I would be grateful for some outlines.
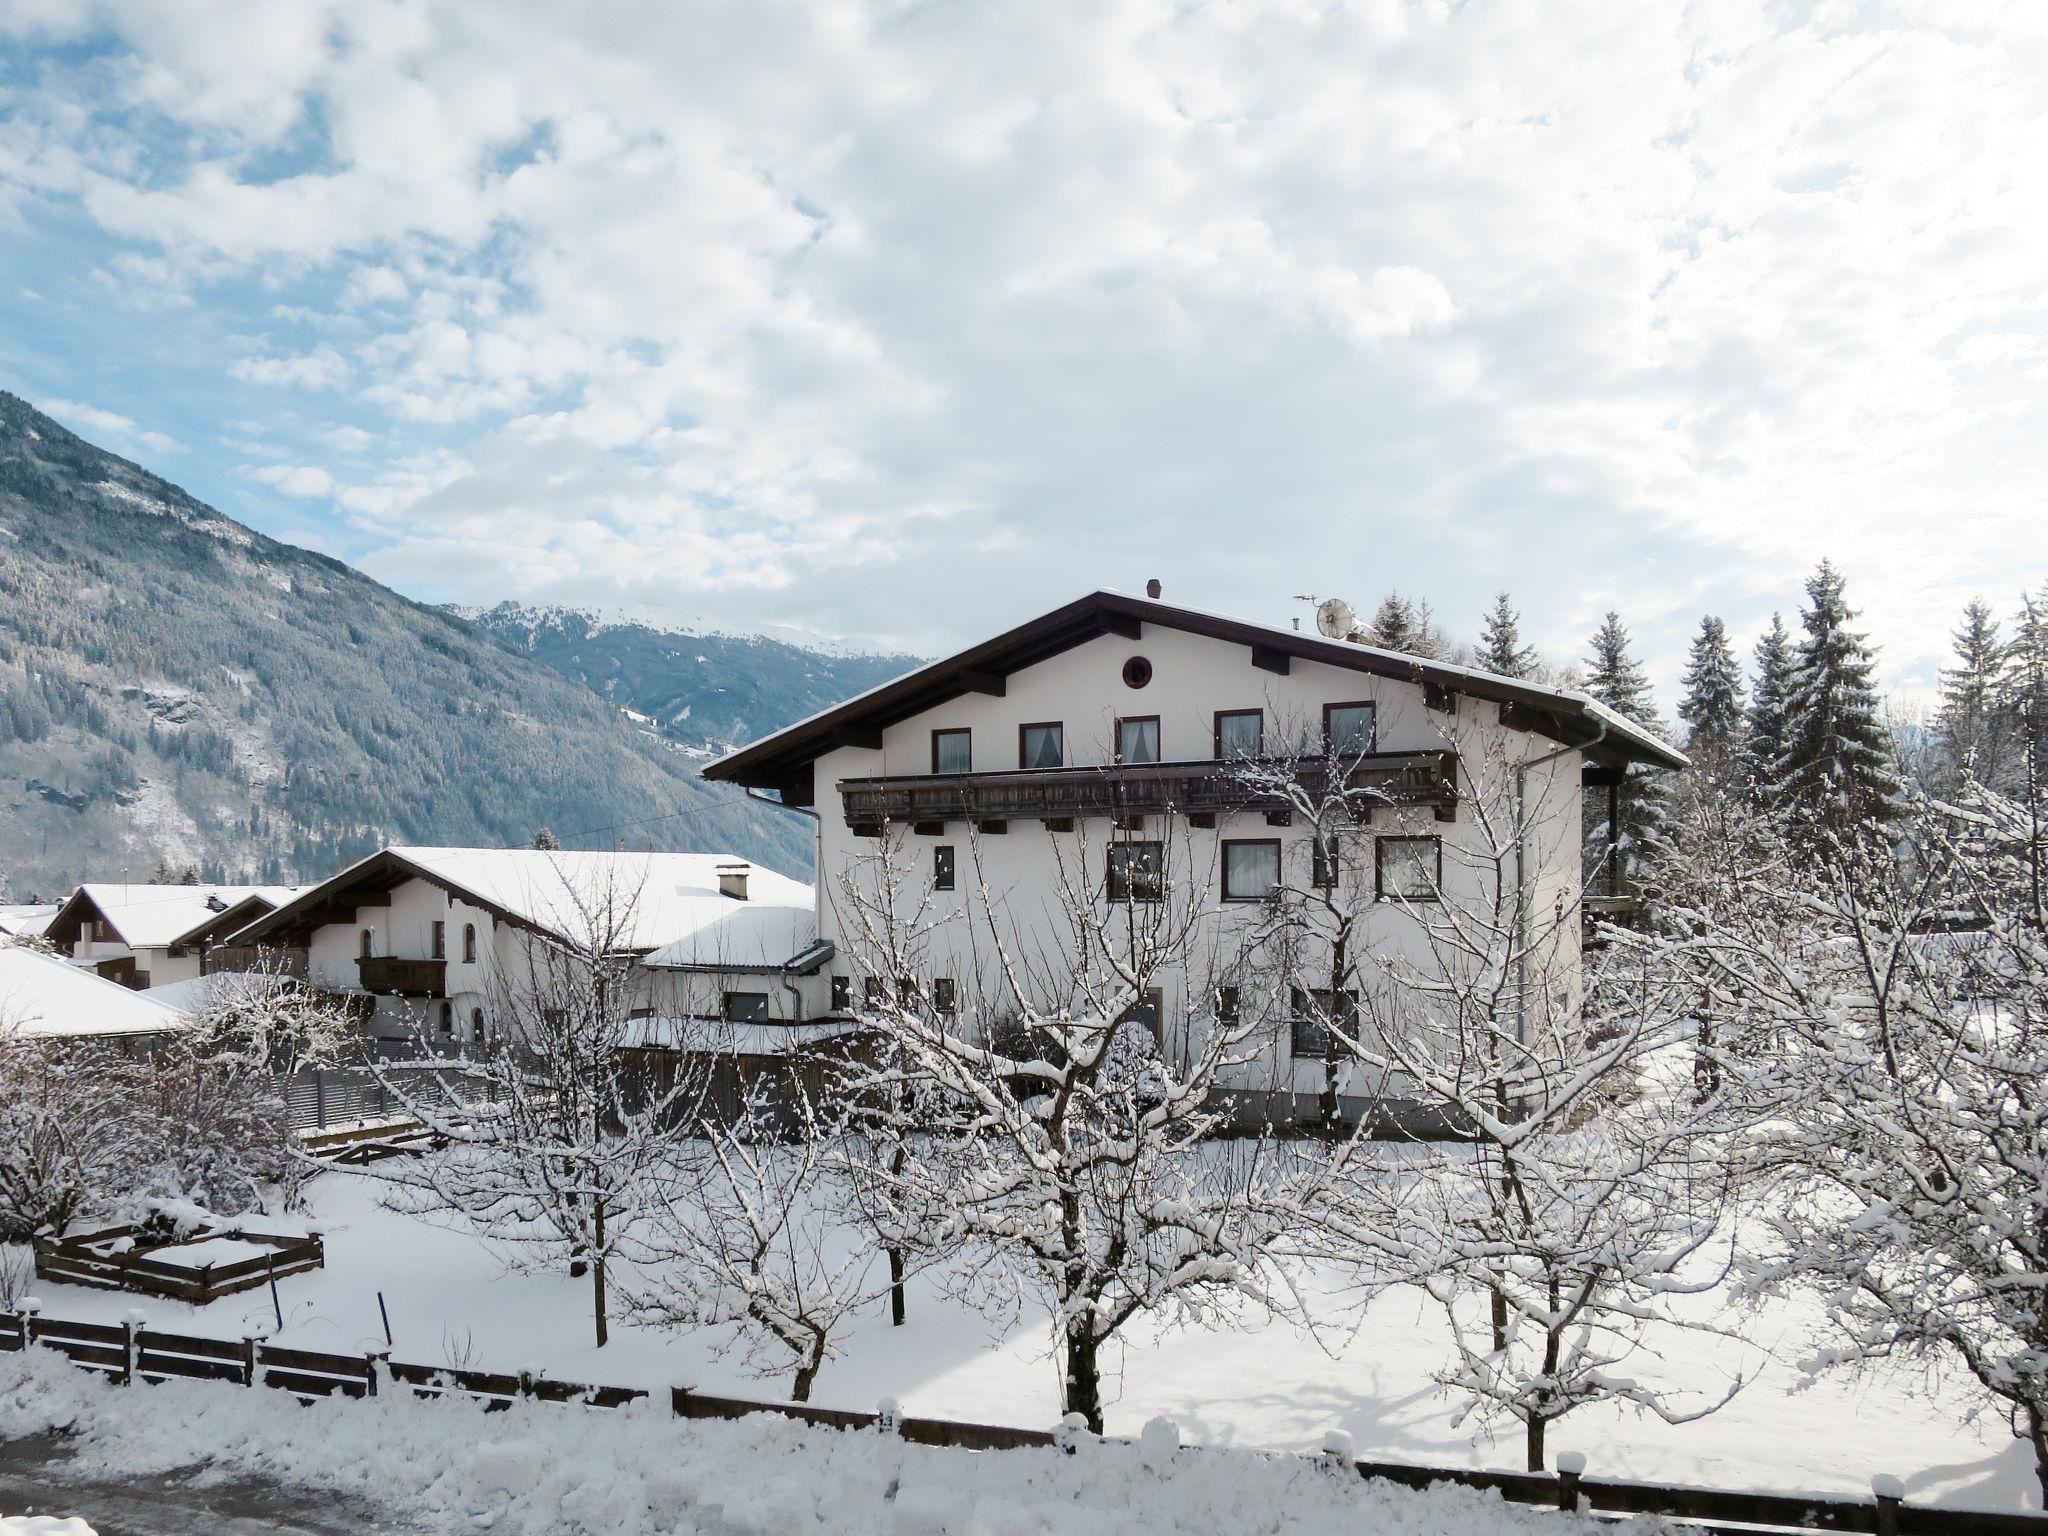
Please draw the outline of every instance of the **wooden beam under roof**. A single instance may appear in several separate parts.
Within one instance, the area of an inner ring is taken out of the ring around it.
[[[976,668],[962,668],[958,674],[962,687],[971,692],[1000,697],[1006,695],[1006,678],[1002,673]]]
[[[1287,652],[1266,645],[1254,644],[1251,648],[1251,661],[1255,668],[1280,675],[1289,675],[1291,668],[1291,658]]]

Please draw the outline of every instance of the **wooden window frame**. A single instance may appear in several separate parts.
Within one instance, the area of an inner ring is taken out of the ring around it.
[[[1386,835],[1375,840],[1375,900],[1402,900],[1410,902],[1435,902],[1441,899],[1443,856],[1443,839],[1439,836],[1427,834]],[[1386,888],[1384,851],[1389,844],[1410,843],[1426,842],[1434,845],[1435,865],[1431,890],[1425,895],[1389,895]]]
[[[931,982],[931,999],[933,1011],[938,1014],[951,1016],[957,1012],[957,990],[954,978],[934,976]]]
[[[852,977],[842,974],[835,974],[830,977],[830,996],[829,1007],[836,1012],[844,1012],[852,1009]]]
[[[430,932],[430,959],[446,960],[446,925],[444,920],[432,920]]]
[[[767,991],[739,990],[724,990],[721,999],[721,1017],[724,1023],[760,1023],[772,1021],[772,994]],[[761,1014],[757,1017],[735,1018],[733,1010],[735,999],[759,999]]]
[[[1255,749],[1248,757],[1227,759],[1231,761],[1259,761],[1264,755],[1264,712],[1263,707],[1220,710],[1214,712],[1212,736],[1214,758],[1219,762],[1226,761],[1223,744],[1224,722],[1228,719],[1254,717],[1258,721],[1257,743]]]
[[[938,891],[952,891],[956,889],[957,873],[957,854],[955,845],[940,844],[933,847],[933,890]]]
[[[1154,728],[1155,740],[1158,754],[1148,762],[1156,764],[1164,761],[1162,718],[1158,714],[1116,716],[1114,723],[1113,763],[1123,764],[1130,760],[1126,759],[1123,752],[1124,741],[1123,730],[1126,725],[1151,724]],[[1134,765],[1145,766],[1146,762],[1138,762]]]
[[[1220,900],[1226,903],[1237,904],[1262,902],[1269,899],[1273,890],[1283,884],[1282,844],[1279,838],[1248,838],[1243,839],[1224,839],[1220,841],[1218,865]],[[1240,847],[1264,847],[1273,850],[1274,879],[1267,890],[1256,895],[1233,894],[1231,890],[1230,867],[1230,850]]]
[[[1322,719],[1324,752],[1326,756],[1336,755],[1337,748],[1332,735],[1331,722],[1334,711],[1349,709],[1362,709],[1370,711],[1372,722],[1364,755],[1370,755],[1378,751],[1377,730],[1377,701],[1368,699],[1327,702],[1322,707]]]
[[[967,767],[957,770],[947,771],[947,776],[955,776],[973,772],[972,728],[964,727],[933,728],[930,734],[931,742],[931,771],[934,776],[942,774],[940,766],[940,738],[955,736],[967,737]]]
[[[1306,1005],[1318,994],[1331,994],[1340,991],[1345,1001],[1343,1016],[1355,1035],[1359,1016],[1357,993],[1352,989],[1306,988],[1292,987],[1290,999],[1289,1034],[1289,1055],[1294,1060],[1323,1060],[1326,1054],[1327,1040],[1304,1051],[1302,1033],[1305,1024],[1327,1030],[1327,1024],[1320,1020],[1309,1019]]]
[[[1064,721],[1023,722],[1018,728],[1018,765],[1021,772],[1038,766],[1029,763],[1026,745],[1028,733],[1034,730],[1050,730],[1058,733],[1059,743],[1059,762],[1051,767],[1066,767],[1064,747]]]
[[[1107,900],[1118,905],[1136,904],[1151,905],[1164,901],[1166,888],[1166,872],[1163,840],[1129,840],[1108,843],[1105,858],[1105,892]],[[1149,895],[1133,895],[1129,868],[1118,869],[1118,856],[1121,851],[1128,861],[1131,850],[1150,849],[1156,862],[1154,873],[1157,885],[1156,893]]]
[[[463,961],[469,965],[477,962],[477,932],[475,923],[465,923],[463,941]]]

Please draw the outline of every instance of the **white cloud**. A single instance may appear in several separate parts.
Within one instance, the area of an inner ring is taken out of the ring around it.
[[[237,382],[343,396],[384,424],[327,433],[329,488],[391,579],[469,597],[573,595],[726,604],[740,621],[803,605],[820,626],[938,644],[986,621],[980,604],[934,605],[964,550],[1002,550],[1003,592],[1017,607],[1160,573],[1180,595],[1242,610],[1299,589],[1308,570],[1366,603],[1390,585],[1429,594],[1453,624],[1507,585],[1553,649],[1572,648],[1610,602],[1627,611],[1667,679],[1703,607],[1751,630],[1823,552],[1844,563],[1896,670],[1925,669],[1961,600],[2041,578],[2048,538],[2032,489],[2048,479],[2039,252],[2048,242],[2048,89],[2028,5],[1826,7],[1813,19],[1759,0],[1676,7],[1512,0],[1481,6],[1175,6],[1159,0],[940,7],[668,4],[467,7],[127,0],[107,10],[123,48],[111,73],[51,64],[0,126],[0,202],[76,205],[123,246],[105,270],[139,302],[247,305],[230,329],[298,328],[224,365]]]
[[[301,498],[325,498],[333,495],[337,487],[333,478],[326,470],[316,466],[272,464],[249,468],[248,473],[252,478],[274,487],[289,496]]]
[[[165,433],[141,428],[133,418],[85,403],[46,397],[35,402],[38,409],[96,440],[109,439],[119,446],[138,447],[157,454],[184,453],[184,446]]]

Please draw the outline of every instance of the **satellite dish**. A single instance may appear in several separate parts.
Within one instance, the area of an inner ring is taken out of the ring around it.
[[[1341,598],[1330,598],[1317,605],[1316,620],[1320,633],[1326,637],[1340,640],[1348,638],[1356,626],[1356,616],[1350,605]]]

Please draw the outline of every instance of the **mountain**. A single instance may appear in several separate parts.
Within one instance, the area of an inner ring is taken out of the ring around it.
[[[265,538],[131,463],[87,443],[17,398],[0,391],[0,885],[16,899],[53,895],[81,879],[147,879],[160,864],[264,882],[315,878],[383,843],[518,845],[547,825],[569,846],[725,850],[805,875],[812,845],[805,821],[699,780],[691,756],[637,729],[613,703],[452,614],[408,600],[337,560]]]
[[[835,654],[764,637],[664,629],[570,608],[521,606],[507,601],[489,609],[451,609],[515,648],[614,701],[643,731],[674,743],[698,758],[709,758],[874,687],[921,663],[908,655]]]

